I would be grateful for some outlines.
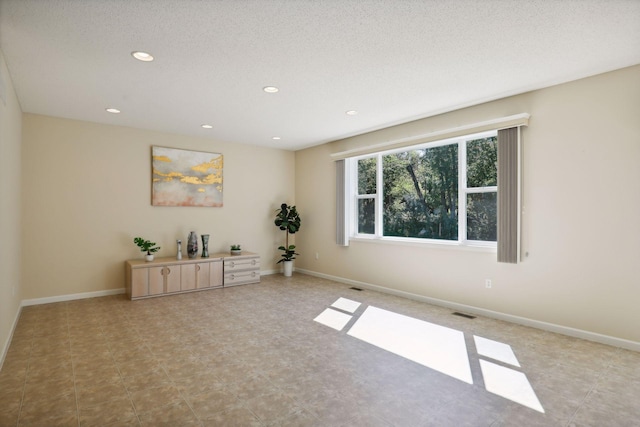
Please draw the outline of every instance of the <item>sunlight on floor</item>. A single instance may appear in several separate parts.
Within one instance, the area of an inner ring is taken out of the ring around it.
[[[360,315],[346,334],[467,383],[473,384],[468,352],[463,332],[375,307],[369,306]],[[545,412],[525,374],[513,369],[480,359],[479,362],[486,390],[497,395],[540,412]],[[341,332],[353,317],[350,313],[354,314],[362,303],[340,297],[330,306],[336,309],[327,308],[313,320]],[[510,345],[474,335],[474,341],[478,355],[517,367],[520,365]]]
[[[341,297],[332,304],[331,306],[346,312],[353,313],[357,310],[361,303],[349,299],[343,298]]]
[[[352,336],[425,366],[463,381],[469,384],[473,384],[464,336],[462,332],[374,307],[369,306],[350,329],[348,335]]]
[[[515,366],[520,367],[520,365],[511,347],[507,344],[502,343],[477,336],[474,335],[474,340],[478,354],[484,356]]]
[[[516,371],[484,360],[480,360],[480,364],[485,384],[486,390],[490,392],[540,412],[544,413],[544,410],[525,375],[521,372]]]
[[[352,316],[338,311],[327,308],[313,320],[331,328],[341,331],[347,323],[351,320]]]

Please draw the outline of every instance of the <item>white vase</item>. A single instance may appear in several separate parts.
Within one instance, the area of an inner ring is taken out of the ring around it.
[[[283,262],[284,268],[284,276],[286,277],[290,277],[292,276],[293,266],[293,261],[285,261]]]
[[[145,255],[146,261],[149,262],[153,261],[154,259],[154,255],[152,254],[148,255]]]

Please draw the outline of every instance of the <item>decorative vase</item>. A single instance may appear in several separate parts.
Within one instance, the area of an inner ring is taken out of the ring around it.
[[[200,237],[202,238],[203,249],[201,257],[204,258],[205,258],[209,257],[208,248],[209,234],[204,234]]]
[[[150,262],[154,260],[154,255],[152,254],[147,254],[145,257],[147,262]]]
[[[183,259],[182,258],[182,253],[181,240],[177,240],[177,255],[176,259],[179,260]]]
[[[285,261],[283,262],[284,266],[284,276],[287,277],[291,277],[292,275],[293,265],[293,261]]]
[[[230,249],[230,254],[233,255],[241,255],[242,253],[242,251],[240,250],[236,250],[232,249],[231,251]]]
[[[198,241],[197,234],[193,231],[191,231],[188,237],[187,251],[188,257],[188,258],[192,259],[197,257],[198,249]]]

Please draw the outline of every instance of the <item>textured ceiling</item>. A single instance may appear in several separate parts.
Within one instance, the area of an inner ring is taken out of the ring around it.
[[[217,140],[290,149],[298,149],[475,104],[640,63],[640,0],[439,0],[435,1],[385,0],[218,0],[0,0],[0,43],[24,112],[205,137]],[[141,63],[130,55],[135,49],[153,53],[155,62]],[[267,94],[261,89],[269,84],[281,88],[277,94]],[[122,110],[117,116],[104,112],[108,106]],[[346,116],[346,110],[358,110],[357,116]],[[200,128],[203,123],[214,125],[210,130]]]

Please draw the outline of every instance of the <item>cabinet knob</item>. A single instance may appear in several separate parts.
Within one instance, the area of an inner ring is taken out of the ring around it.
[[[235,266],[235,262],[232,261],[230,264],[231,267],[234,267]]]

